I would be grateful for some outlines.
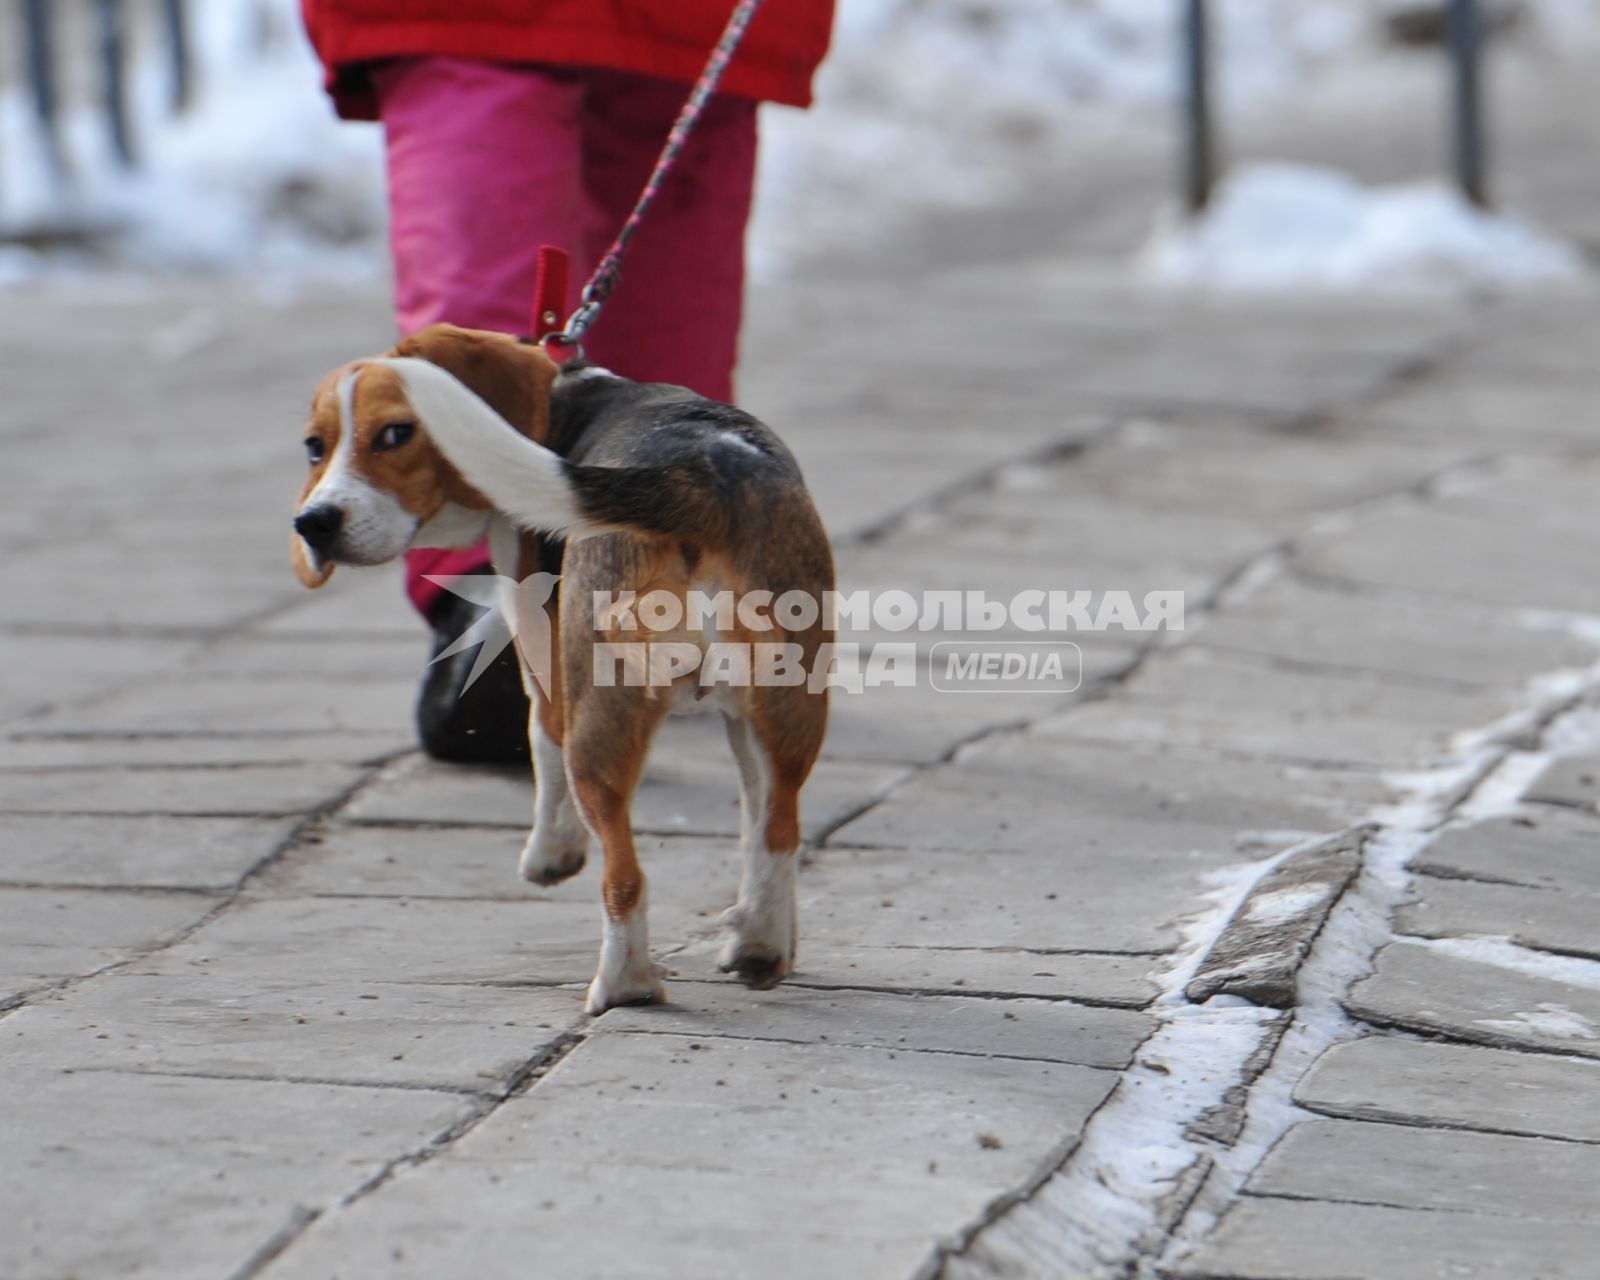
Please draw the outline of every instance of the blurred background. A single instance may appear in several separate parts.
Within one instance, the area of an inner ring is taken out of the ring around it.
[[[762,181],[752,249],[758,281],[822,260],[847,270],[856,254],[910,267],[928,257],[1071,253],[1089,269],[1136,273],[1160,287],[1415,291],[1500,289],[1581,283],[1600,245],[1600,167],[1583,132],[1600,38],[1600,0],[1481,0],[1485,192],[1495,217],[1480,217],[1454,190],[1449,5],[1416,0],[844,0],[813,113],[766,107]],[[20,0],[0,20],[0,284],[222,272],[282,291],[307,275],[378,279],[384,270],[381,141],[376,126],[339,125],[324,98],[293,0]],[[1213,188],[1204,219],[1188,217],[1184,169],[1189,22],[1205,11]]]

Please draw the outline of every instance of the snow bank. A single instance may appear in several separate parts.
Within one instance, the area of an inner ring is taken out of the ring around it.
[[[931,207],[977,207],[1000,204],[1086,138],[1129,127],[1166,130],[1179,86],[1178,4],[1173,0],[840,0],[834,43],[817,81],[815,106],[805,114],[770,107],[763,117],[763,153],[753,235],[756,274],[770,274],[818,246],[876,235]],[[1294,93],[1312,68],[1356,47],[1373,33],[1362,0],[1214,0],[1216,80],[1228,110]]]
[[[1190,288],[1268,292],[1372,292],[1390,294],[1461,294],[1577,284],[1586,276],[1577,252],[1513,218],[1479,211],[1452,189],[1439,183],[1370,188],[1336,171],[1299,165],[1263,164],[1235,169],[1220,185],[1206,214],[1191,224],[1167,215],[1142,254],[1142,268],[1150,280]]]
[[[191,6],[197,85],[191,109],[175,117],[166,108],[170,84],[158,49],[139,49],[131,80],[130,112],[140,164],[129,171],[114,160],[102,112],[89,103],[74,104],[61,121],[67,172],[53,173],[28,100],[19,88],[0,97],[0,227],[41,240],[62,229],[83,234],[92,248],[51,253],[51,265],[76,270],[108,265],[159,270],[222,269],[270,277],[299,269],[371,271],[382,262],[383,182],[381,137],[377,129],[337,122],[320,88],[321,74],[300,27],[297,0],[205,0]],[[0,259],[0,284],[44,265],[42,257],[14,247]]]

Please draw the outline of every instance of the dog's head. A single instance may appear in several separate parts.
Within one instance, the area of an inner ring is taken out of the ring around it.
[[[337,563],[372,565],[392,560],[420,540],[436,545],[469,545],[483,536],[491,505],[463,479],[436,448],[409,402],[398,373],[385,365],[357,360],[333,370],[317,387],[303,434],[310,472],[295,509],[291,556],[296,576],[310,589],[326,583]],[[505,335],[438,324],[402,341],[387,355],[420,358],[442,367],[473,391],[518,431],[542,443],[548,434],[550,388],[559,367],[539,348]]]

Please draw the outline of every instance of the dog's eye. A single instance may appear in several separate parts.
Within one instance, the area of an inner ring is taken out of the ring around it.
[[[325,456],[325,445],[323,440],[316,436],[309,436],[303,442],[309,462],[313,465],[320,463]]]
[[[400,447],[411,439],[415,431],[414,423],[389,423],[377,433],[373,440],[372,447],[374,451],[384,451]]]

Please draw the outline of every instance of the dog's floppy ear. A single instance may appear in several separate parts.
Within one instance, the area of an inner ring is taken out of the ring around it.
[[[294,571],[300,582],[309,589],[316,589],[322,586],[331,578],[335,565],[330,562],[317,569],[312,567],[303,541],[298,534],[292,534],[291,560]]]
[[[539,345],[496,332],[466,329],[440,322],[401,341],[389,355],[421,358],[446,370],[474,392],[523,435],[543,444],[548,438],[550,388],[560,368]]]
[[[329,561],[320,568],[313,568],[305,543],[297,532],[291,531],[291,563],[295,574],[303,586],[313,590],[323,586],[333,574],[335,565]],[[298,511],[313,487],[317,477],[313,476],[307,481],[295,506]]]

